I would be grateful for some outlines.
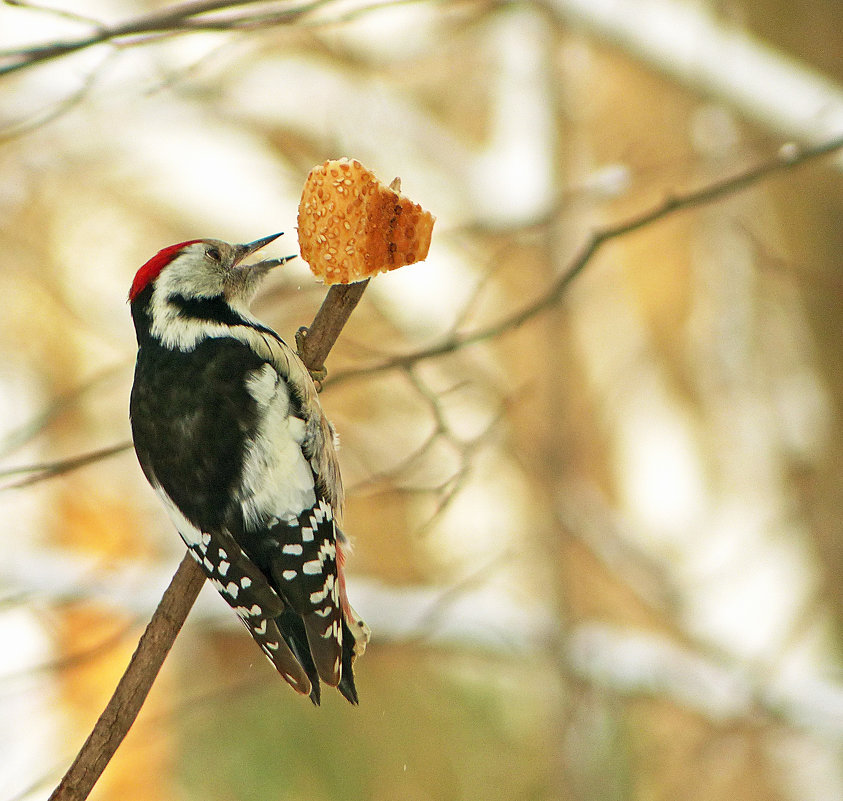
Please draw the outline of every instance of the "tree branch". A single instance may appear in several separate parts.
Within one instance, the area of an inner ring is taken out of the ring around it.
[[[205,581],[205,576],[201,568],[187,552],[140,640],[127,668],[106,707],[70,768],[50,797],[50,801],[84,801],[87,797],[134,722],[170,649]],[[303,358],[309,369],[321,368],[342,327],[365,289],[366,283],[344,286],[335,286],[329,291],[304,340]]]
[[[29,474],[24,477],[0,486],[0,492],[15,489],[21,489],[51,478],[59,476],[124,452],[132,448],[131,441],[119,443],[68,458],[51,462],[34,464],[0,470],[0,480],[16,475]]]
[[[567,267],[541,296],[526,306],[485,327],[469,332],[454,332],[429,347],[405,354],[393,356],[371,366],[341,371],[332,375],[330,384],[396,369],[406,369],[419,362],[454,352],[470,345],[496,337],[510,330],[517,328],[559,302],[570,285],[605,244],[681,211],[706,205],[737,193],[779,173],[831,154],[843,149],[843,135],[814,146],[801,147],[793,143],[783,144],[775,157],[732,176],[715,181],[700,188],[671,196],[652,208],[613,225],[594,231]]]
[[[345,285],[339,284],[332,286],[324,302],[317,313],[311,326],[301,338],[301,357],[310,370],[317,371],[321,369],[330,350],[361,297],[370,280]]]
[[[264,4],[264,0],[190,0],[144,14],[112,26],[96,25],[91,33],[75,38],[13,50],[0,51],[0,59],[6,60],[5,64],[0,63],[0,76],[46,61],[58,58],[95,45],[135,36],[154,34],[171,34],[202,31],[221,31],[292,22],[330,0],[313,0],[293,7],[256,14],[236,16],[213,16],[214,12],[228,11],[239,7]]]

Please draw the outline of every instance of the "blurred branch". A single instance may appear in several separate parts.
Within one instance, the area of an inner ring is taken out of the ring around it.
[[[124,452],[132,448],[132,442],[122,442],[114,445],[58,461],[28,465],[0,470],[0,479],[27,473],[35,474],[0,486],[0,492],[7,490],[23,488],[103,460],[107,458]]]
[[[64,413],[78,403],[89,393],[95,390],[100,390],[103,384],[119,375],[123,366],[104,369],[82,383],[67,391],[60,394],[52,399],[46,407],[22,424],[11,429],[0,438],[0,458],[4,458],[16,450],[29,442],[46,430],[49,425],[59,418]]]
[[[425,537],[445,514],[472,476],[472,470],[477,453],[490,442],[520,393],[514,392],[512,398],[505,398],[480,431],[468,437],[459,436],[449,423],[442,402],[442,397],[425,382],[419,371],[409,368],[405,372],[405,377],[426,406],[435,425],[421,443],[402,459],[385,469],[375,471],[352,487],[349,493],[356,496],[367,492],[374,494],[384,491],[401,496],[432,496],[434,501],[432,510],[412,532],[413,538]],[[416,468],[423,467],[424,459],[429,455],[438,479],[425,485],[401,486],[401,476]],[[438,444],[445,444],[457,462],[452,468],[450,459],[444,459],[433,450]]]
[[[28,118],[4,127],[0,130],[0,142],[5,142],[27,135],[57,119],[81,103],[89,94],[105,63],[112,54],[108,54],[106,58],[100,61],[93,69],[89,70],[78,88],[62,99]],[[2,67],[0,67],[0,74],[2,74]]]
[[[50,801],[82,801],[86,799],[133,724],[171,647],[205,582],[204,571],[187,552],[140,640],[127,668],[106,707],[70,768],[50,797]],[[313,349],[324,359],[343,326],[335,324],[335,315],[345,321],[365,288],[365,284],[353,287],[334,286],[328,293],[304,341],[305,347],[311,338],[319,347]],[[306,361],[308,368],[319,368],[321,364],[315,365]],[[349,304],[349,294],[355,299],[353,304]]]
[[[630,697],[657,697],[669,699],[679,707],[693,710],[721,724],[727,721],[769,722],[782,724],[836,741],[843,738],[843,687],[838,683],[810,675],[784,683],[772,682],[731,658],[681,646],[661,635],[646,631],[635,631],[592,621],[576,627],[567,638],[564,657],[574,672],[591,684]]]
[[[114,25],[108,25],[87,17],[19,0],[3,0],[4,4],[44,13],[50,13],[93,28],[85,35],[42,44],[0,50],[0,77],[48,61],[104,43],[123,44],[135,37],[170,36],[199,32],[221,32],[237,30],[251,30],[296,22],[321,7],[336,4],[338,0],[311,0],[294,5],[273,3],[267,0],[192,0],[149,12]],[[394,0],[383,0],[354,9],[355,16],[385,5],[394,5]],[[352,18],[347,9],[342,9],[335,23]],[[247,6],[258,6],[257,10],[240,13],[229,13]]]
[[[81,14],[63,9],[45,5],[27,0],[2,0],[5,5],[36,12],[77,23],[102,27],[102,24],[94,18]]]
[[[670,196],[652,208],[613,225],[595,231],[566,268],[541,296],[520,310],[505,316],[497,322],[472,332],[450,334],[434,345],[406,354],[393,356],[371,366],[351,369],[334,373],[327,383],[335,383],[397,369],[406,369],[420,362],[458,351],[468,346],[497,337],[522,325],[558,303],[569,287],[606,243],[646,227],[679,212],[709,204],[749,188],[773,176],[843,149],[843,135],[814,146],[801,147],[793,143],[784,144],[774,157],[733,176],[718,180],[701,188]]]
[[[7,74],[99,44],[147,34],[173,34],[202,31],[221,31],[252,28],[275,24],[292,22],[332,0],[314,0],[296,6],[266,10],[259,14],[252,13],[237,15],[216,13],[252,5],[271,5],[262,0],[191,0],[143,14],[116,25],[96,24],[89,20],[85,21],[95,26],[93,31],[80,37],[21,48],[0,51],[0,76]],[[4,0],[8,4],[28,8],[29,4]],[[46,11],[43,7],[32,6],[33,10]]]

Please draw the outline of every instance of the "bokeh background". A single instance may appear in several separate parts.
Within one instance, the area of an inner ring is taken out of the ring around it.
[[[339,430],[348,500],[344,525],[354,538],[349,595],[375,632],[357,668],[361,705],[354,709],[330,692],[317,710],[282,683],[215,592],[206,586],[135,726],[91,797],[104,800],[474,801],[643,800],[838,801],[843,797],[843,683],[841,679],[843,391],[843,158],[838,154],[787,167],[800,148],[843,136],[843,31],[838,0],[537,0],[533,2],[129,2],[125,0],[8,0],[0,15],[0,801],[45,799],[91,729],[184,551],[129,449],[127,407],[135,345],[125,297],[135,269],[163,246],[197,236],[247,241],[284,229],[272,256],[295,252],[298,196],[309,168],[331,157],[355,157],[438,216],[429,260],[374,280],[329,360],[323,404]],[[312,319],[324,293],[299,259],[272,274],[254,309],[286,338]],[[742,170],[769,162],[785,168],[606,241],[562,292],[554,290],[592,237]]]

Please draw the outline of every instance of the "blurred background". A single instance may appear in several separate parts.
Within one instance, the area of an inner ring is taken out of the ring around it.
[[[5,0],[0,15],[0,801],[44,799],[70,763],[110,695],[184,550],[130,451],[127,406],[136,346],[125,297],[135,270],[161,247],[197,236],[241,242],[285,230],[269,256],[295,252],[298,197],[309,168],[329,158],[354,157],[438,216],[428,261],[374,279],[329,360],[322,402],[340,433],[348,498],[344,528],[354,537],[349,596],[375,633],[358,669],[359,708],[328,691],[317,710],[280,680],[213,588],[205,587],[136,724],[91,797],[103,800],[334,801],[707,799],[837,801],[843,798],[843,681],[841,677],[843,390],[843,185],[840,153],[788,167],[804,147],[843,137],[843,31],[838,0],[649,0],[202,2],[174,4],[120,0]],[[253,308],[285,338],[311,321],[324,293],[300,259],[273,273]],[[784,168],[627,231],[627,222],[755,165],[784,164]],[[583,250],[600,231],[611,236],[589,259]]]

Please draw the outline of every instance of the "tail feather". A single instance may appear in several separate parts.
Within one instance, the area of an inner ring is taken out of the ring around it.
[[[311,683],[310,697],[315,706],[319,706],[321,699],[321,692],[319,675],[309,648],[305,627],[301,617],[292,608],[288,607],[275,619],[282,637],[305,672]]]
[[[342,619],[342,613],[338,606],[325,608],[326,615],[314,614],[306,614],[302,618],[311,654],[320,678],[330,686],[337,686],[341,677],[342,667],[341,663],[343,642]]]
[[[323,498],[319,498],[313,506],[299,513],[295,519],[277,519],[263,533],[250,533],[250,555],[271,580],[272,589],[284,608],[273,615],[284,641],[310,683],[310,693],[314,703],[319,703],[320,681],[337,688],[353,704],[357,704],[357,693],[354,682],[353,663],[364,652],[370,631],[348,602],[344,572],[346,538],[336,526],[333,507]]]
[[[355,684],[353,670],[353,663],[355,659],[355,639],[344,619],[342,623],[343,642],[342,657],[341,678],[337,686],[342,695],[353,705],[357,705],[359,701],[358,695]]]
[[[245,616],[240,617],[251,634],[279,673],[298,693],[312,696],[313,688],[313,679],[306,671],[298,654],[289,645],[289,641],[275,619],[265,618],[259,623]]]

